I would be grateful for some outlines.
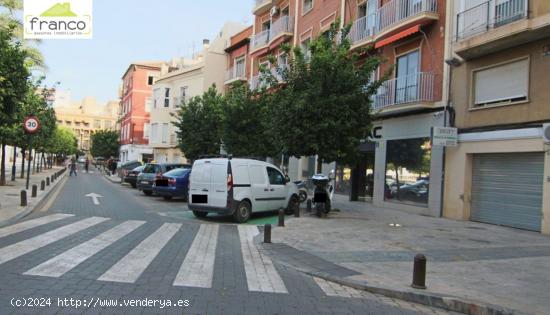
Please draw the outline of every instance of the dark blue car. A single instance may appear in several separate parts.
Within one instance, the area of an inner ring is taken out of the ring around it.
[[[189,168],[178,168],[165,173],[163,175],[156,178],[155,179],[152,189],[154,194],[161,196],[168,201],[174,197],[181,197],[185,200],[187,200],[189,184],[189,180],[191,169]]]

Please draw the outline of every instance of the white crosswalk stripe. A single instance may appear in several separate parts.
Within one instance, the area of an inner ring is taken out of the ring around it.
[[[54,214],[52,215],[44,216],[42,217],[26,221],[20,223],[5,227],[0,229],[0,238],[37,227],[43,225],[60,220],[70,217],[75,216],[71,214]]]
[[[103,249],[107,247],[144,224],[146,221],[135,221],[131,220],[120,224],[96,237],[69,250],[47,261],[24,273],[27,275],[33,275],[53,277],[59,277],[77,266]]]
[[[239,225],[238,229],[247,282],[249,291],[284,293],[288,293],[288,292],[284,283],[274,266],[270,258],[258,250],[255,245],[253,239],[259,232],[256,226],[247,226]]]
[[[195,287],[212,288],[212,283],[214,270],[216,246],[217,245],[219,225],[201,225],[197,234],[182,264],[173,284],[177,286],[184,286]]]
[[[99,217],[91,217],[56,229],[40,235],[8,246],[0,249],[0,264],[4,263],[11,260],[35,250],[67,237],[92,226],[93,226],[110,219]]]
[[[140,276],[162,249],[178,231],[182,224],[169,223],[165,223],[152,234],[144,240],[106,272],[97,280],[128,283],[134,283]]]

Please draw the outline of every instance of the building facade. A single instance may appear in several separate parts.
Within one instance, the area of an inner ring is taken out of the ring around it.
[[[190,59],[182,59],[176,62],[172,62],[171,66],[161,66],[161,72],[153,87],[153,94],[150,112],[150,124],[148,128],[149,147],[153,153],[153,157],[156,162],[186,162],[185,156],[177,146],[176,128],[173,124],[177,112],[182,104],[192,97],[201,95],[214,85],[221,94],[225,90],[224,85],[228,78],[223,76],[228,66],[228,59],[224,50],[229,44],[232,36],[246,28],[243,24],[227,22],[222,28],[214,40],[204,40],[202,52]]]
[[[148,130],[146,130],[149,123],[149,110],[151,107],[152,97],[152,87],[155,81],[160,76],[161,67],[166,64],[163,62],[137,62],[130,65],[122,77],[122,88],[120,106],[120,161],[125,162],[133,160],[146,161],[153,159],[153,151],[148,145]]]
[[[471,1],[456,0],[453,9],[453,40],[452,49],[456,61],[452,73],[452,103],[455,114],[453,123],[459,130],[459,146],[447,149],[444,216],[461,220],[469,220],[520,228],[550,234],[550,161],[549,146],[544,144],[542,133],[543,124],[550,122],[550,92],[547,79],[550,68],[550,2],[542,0]]]
[[[253,33],[253,26],[249,26],[240,32],[232,36],[229,40],[228,45],[225,49],[225,53],[227,54],[227,69],[224,84],[227,90],[230,85],[238,81],[244,82],[248,82],[251,74],[251,70],[250,63],[251,65],[250,50],[250,38]]]

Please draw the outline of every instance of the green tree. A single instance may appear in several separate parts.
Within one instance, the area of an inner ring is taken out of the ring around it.
[[[276,144],[275,139],[271,136],[271,132],[269,124],[269,105],[273,96],[269,93],[263,93],[255,94],[250,91],[247,84],[243,84],[239,82],[234,84],[225,96],[225,100],[223,108],[223,117],[221,131],[221,137],[227,152],[237,156],[248,156],[265,157],[277,155],[280,151]]]
[[[371,97],[380,85],[380,81],[374,81],[372,75],[382,61],[377,57],[369,56],[367,50],[350,52],[350,43],[347,37],[350,27],[338,30],[336,21],[328,32],[318,37],[309,46],[310,53],[305,53],[298,47],[291,49],[289,45],[282,48],[290,55],[288,66],[279,67],[278,75],[284,84],[267,92],[275,93],[271,116],[271,129],[276,131],[284,153],[295,157],[319,155],[317,171],[320,171],[322,162],[338,161],[352,164],[358,157],[358,148],[361,140],[366,138],[371,127]],[[274,86],[278,79],[265,70],[263,74],[267,78],[268,86]],[[368,56],[360,59],[360,55]]]
[[[13,138],[17,130],[18,115],[16,113],[27,94],[29,73],[25,65],[26,53],[21,49],[21,45],[12,41],[11,33],[0,29],[0,135],[1,151],[0,174],[0,185],[5,185],[5,147]],[[22,128],[20,123],[19,128]]]
[[[61,126],[56,126],[54,133],[50,141],[50,152],[59,156],[65,157],[77,153],[77,139],[73,132],[69,129],[65,127]]]
[[[191,98],[187,103],[183,104],[176,116],[176,120],[173,124],[177,129],[178,144],[181,150],[188,159],[193,160],[198,158],[202,155],[208,155],[219,154],[221,142],[221,124],[223,117],[223,111],[224,99],[222,95],[217,92],[215,86],[211,86],[203,95]]]
[[[118,156],[119,144],[119,135],[116,131],[108,130],[100,130],[91,134],[91,146],[90,151],[93,157],[105,157]]]

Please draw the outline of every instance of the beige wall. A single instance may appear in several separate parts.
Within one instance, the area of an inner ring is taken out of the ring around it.
[[[473,154],[480,153],[498,153],[521,152],[540,152],[544,150],[542,138],[532,139],[524,139],[492,141],[466,142],[462,143],[457,147],[448,147],[446,157],[444,207],[443,215],[449,218],[461,220],[469,220],[470,216],[471,185],[472,175],[472,162]],[[550,183],[546,180],[550,174],[550,153],[547,152],[545,162],[545,180],[543,190],[543,214],[542,233],[546,234],[550,234]]]
[[[550,57],[543,57],[542,50],[543,45],[550,44],[550,39],[546,39],[472,60],[467,62],[453,70],[453,104],[456,110],[456,125],[460,128],[530,122],[550,119],[550,90],[547,79],[550,72]],[[498,106],[481,109],[471,110],[472,100],[472,86],[473,82],[472,73],[474,69],[485,67],[515,59],[529,56],[530,60],[529,97],[527,102],[510,105]]]

